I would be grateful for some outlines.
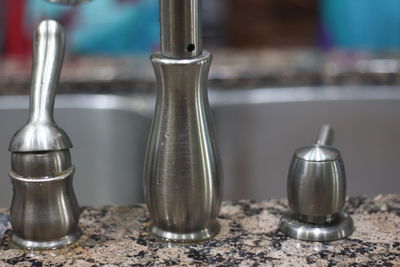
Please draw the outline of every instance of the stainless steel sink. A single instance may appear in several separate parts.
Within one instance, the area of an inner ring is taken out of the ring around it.
[[[321,124],[329,123],[334,127],[336,134],[335,146],[341,149],[347,171],[348,191],[351,195],[399,192],[400,155],[398,142],[400,135],[400,87],[378,87],[343,87],[281,88],[245,90],[210,90],[210,96],[216,133],[224,169],[224,199],[263,199],[286,196],[286,177],[289,163],[293,152],[297,147],[312,143]],[[56,102],[56,120],[68,133],[74,144],[72,159],[77,169],[74,182],[78,200],[81,205],[123,204],[143,201],[142,186],[142,169],[148,134],[154,106],[154,95],[133,95],[127,96],[105,95],[58,95]],[[7,150],[8,144],[12,135],[27,119],[28,98],[24,96],[1,96],[0,101],[0,169],[4,171],[0,184],[0,207],[8,207],[11,200],[12,190],[7,173],[10,163],[10,155]]]

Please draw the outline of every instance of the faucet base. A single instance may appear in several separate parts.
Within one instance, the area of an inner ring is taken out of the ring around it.
[[[186,243],[202,241],[209,239],[217,235],[220,230],[220,226],[218,222],[216,222],[216,223],[210,226],[199,231],[186,233],[180,233],[163,230],[153,225],[150,228],[151,233],[160,238],[175,242],[179,242]]]
[[[284,233],[293,238],[308,241],[332,241],[344,238],[352,234],[354,230],[353,220],[349,215],[341,211],[337,216],[335,220],[330,223],[326,224],[313,224],[299,221],[297,218],[291,215],[287,215],[283,216],[279,224],[279,229]]]
[[[69,245],[77,241],[81,236],[81,232],[82,231],[78,230],[77,231],[70,234],[62,237],[58,239],[47,241],[35,241],[24,239],[13,233],[11,238],[13,242],[19,246],[29,249],[47,250],[56,249]]]

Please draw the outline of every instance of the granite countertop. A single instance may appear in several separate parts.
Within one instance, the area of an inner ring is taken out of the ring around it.
[[[44,251],[28,251],[15,247],[10,241],[11,230],[7,231],[0,246],[0,266],[131,266],[214,265],[218,266],[249,265],[310,266],[400,266],[400,195],[379,195],[374,197],[349,197],[345,210],[352,215],[356,228],[354,233],[346,239],[332,242],[308,242],[292,239],[281,233],[277,228],[280,217],[287,209],[287,202],[283,200],[253,201],[238,201],[224,202],[219,218],[222,228],[220,233],[214,238],[203,243],[181,244],[171,244],[150,236],[146,230],[149,220],[145,205],[97,207],[82,208],[80,225],[85,235],[75,244],[60,250]],[[7,210],[2,209],[0,214],[6,214]]]

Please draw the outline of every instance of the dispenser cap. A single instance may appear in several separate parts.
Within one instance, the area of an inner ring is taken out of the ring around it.
[[[320,145],[315,144],[317,145],[313,145],[300,148],[295,152],[295,157],[302,160],[313,162],[320,162],[333,161],[337,159],[339,157],[340,153],[336,148],[328,146]]]
[[[321,127],[318,137],[315,144],[303,147],[296,150],[294,156],[299,159],[312,162],[319,162],[334,161],[340,156],[340,152],[335,148],[331,146],[333,142],[333,131],[331,127],[326,124]]]

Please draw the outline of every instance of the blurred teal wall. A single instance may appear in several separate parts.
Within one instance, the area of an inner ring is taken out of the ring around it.
[[[321,3],[321,15],[323,27],[333,46],[341,48],[371,50],[398,50],[400,47],[400,0],[323,0]]]
[[[26,10],[26,28],[31,32],[41,19],[55,19],[63,24],[67,32],[68,48],[71,52],[82,54],[115,54],[138,53],[147,53],[158,48],[159,44],[158,0],[95,0],[87,4],[75,7],[65,7],[37,0],[28,0]]]

